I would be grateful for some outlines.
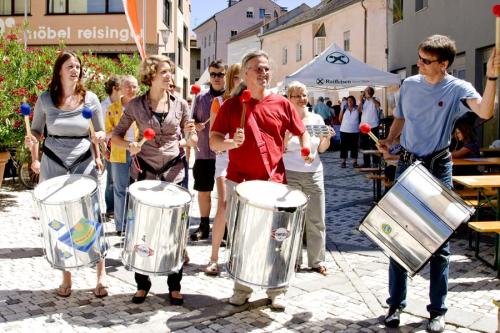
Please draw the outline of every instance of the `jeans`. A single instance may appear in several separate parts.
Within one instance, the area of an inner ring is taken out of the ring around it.
[[[181,282],[183,275],[183,268],[181,268],[178,273],[168,275],[167,280],[167,284],[170,292],[177,291],[181,291]],[[137,290],[149,290],[151,286],[151,281],[149,276],[141,274],[136,272],[134,276],[137,286]]]
[[[111,162],[107,161],[106,164],[106,184],[105,195],[106,213],[115,211],[114,210],[114,189],[113,184],[112,173]]]
[[[450,249],[449,242],[447,242],[431,256],[430,263],[430,288],[429,293],[430,303],[427,307],[427,311],[433,314],[445,315],[447,308],[445,304],[448,288],[449,263]],[[389,293],[390,297],[386,301],[389,306],[402,308],[406,307],[407,281],[408,272],[391,258],[389,268]],[[452,171],[451,154],[449,153],[444,157],[433,162],[424,160],[424,164],[434,176],[440,180],[448,188],[452,188]],[[396,179],[410,164],[400,160],[398,166],[396,173]]]
[[[114,215],[115,225],[116,231],[124,231],[125,227],[125,220],[124,216],[126,209],[126,197],[127,189],[129,185],[129,168],[131,164],[131,157],[129,152],[127,151],[126,159],[126,163],[112,162],[111,164],[114,192]]]

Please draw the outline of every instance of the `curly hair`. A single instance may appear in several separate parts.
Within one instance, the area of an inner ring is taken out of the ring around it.
[[[172,75],[175,71],[175,65],[169,57],[162,55],[151,55],[144,59],[141,63],[139,71],[140,82],[150,87],[153,79],[157,72],[158,65],[163,62],[167,63],[170,67]]]

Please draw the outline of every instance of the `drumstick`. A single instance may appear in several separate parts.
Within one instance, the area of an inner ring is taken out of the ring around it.
[[[500,6],[499,4],[492,6],[492,11],[496,18],[496,33],[495,44],[496,52],[499,52],[500,48]],[[498,66],[496,69],[496,75],[497,77],[500,73],[500,69]]]
[[[31,137],[30,123],[29,118],[31,112],[31,108],[29,104],[27,103],[22,103],[20,108],[21,112],[24,117],[24,119],[26,130],[27,136],[29,136]]]
[[[152,140],[155,136],[156,135],[155,131],[151,128],[146,128],[144,132],[144,133],[143,137],[139,143],[140,148],[146,141],[148,141]]]
[[[82,115],[84,118],[89,120],[89,128],[91,136],[95,134],[95,130],[93,126],[92,120],[91,120],[93,116],[93,112],[89,107],[85,106],[82,111]],[[102,143],[98,145],[101,150],[102,151],[106,152],[106,145],[103,143]]]
[[[359,127],[360,132],[364,134],[368,134],[373,141],[378,145],[379,143],[379,141],[375,134],[371,132],[371,127],[369,124],[365,123],[361,123]]]
[[[240,128],[244,128],[246,112],[246,102],[250,101],[251,97],[251,92],[247,89],[245,89],[242,93],[240,97],[240,101],[242,102],[243,106],[240,122]]]
[[[192,95],[192,103],[189,118],[189,120],[192,120],[196,102],[196,96],[201,92],[201,88],[199,85],[195,84],[191,86],[190,94]],[[186,140],[187,142],[191,138],[192,134],[190,131],[187,135]]]

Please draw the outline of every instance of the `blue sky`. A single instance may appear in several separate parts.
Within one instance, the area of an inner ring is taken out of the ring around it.
[[[214,0],[210,1],[204,0],[191,0],[191,29],[202,23],[207,19],[217,12],[226,8],[228,4],[228,0]],[[273,0],[282,7],[286,7],[290,10],[298,6],[303,3],[305,3],[311,7],[317,5],[321,0]]]

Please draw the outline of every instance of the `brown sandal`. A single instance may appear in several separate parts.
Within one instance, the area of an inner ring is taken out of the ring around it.
[[[56,294],[60,297],[68,297],[70,296],[72,291],[71,289],[71,285],[67,285],[61,284],[58,288],[56,292]]]
[[[96,298],[102,298],[108,296],[108,293],[105,285],[104,287],[102,284],[98,284],[94,290],[93,292]]]
[[[328,272],[327,273],[327,268],[324,266],[319,266],[317,267],[313,267],[312,270],[324,276],[327,276]]]

